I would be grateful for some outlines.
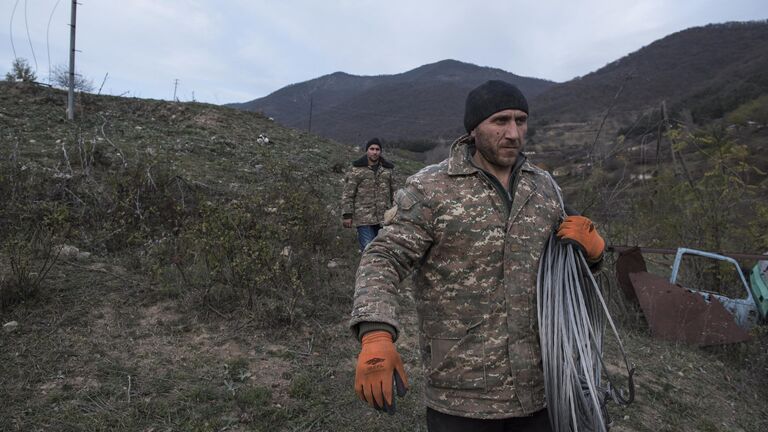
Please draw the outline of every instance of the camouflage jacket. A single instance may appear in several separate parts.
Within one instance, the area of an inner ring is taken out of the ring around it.
[[[392,206],[392,201],[395,190],[393,178],[393,171],[394,165],[382,157],[379,168],[375,170],[369,168],[366,154],[363,157],[353,162],[351,170],[346,173],[342,198],[342,213],[344,218],[352,217],[354,226],[382,224],[385,211]]]
[[[357,272],[351,327],[355,330],[360,323],[386,323],[401,331],[396,315],[399,282],[413,270],[421,355],[426,375],[426,405],[446,414],[483,419],[504,418],[527,415],[546,407],[537,320],[536,285],[538,263],[546,241],[562,214],[554,183],[546,172],[526,161],[518,169],[511,208],[507,208],[504,200],[485,173],[471,164],[468,141],[465,135],[453,144],[449,158],[441,163],[427,167],[409,178],[405,187],[397,192],[394,206],[387,214],[384,228],[365,251]]]

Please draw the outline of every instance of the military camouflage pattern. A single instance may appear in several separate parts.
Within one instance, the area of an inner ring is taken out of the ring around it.
[[[354,226],[369,225],[383,224],[385,211],[391,207],[395,190],[393,179],[393,165],[381,157],[379,170],[374,171],[367,166],[367,155],[362,158],[355,161],[351,169],[346,173],[342,198],[342,213],[345,217],[351,215]]]
[[[453,144],[449,158],[441,163],[427,167],[408,179],[406,187],[396,193],[394,210],[388,213],[384,228],[363,254],[357,274],[351,325],[353,329],[361,322],[382,322],[392,325],[399,333],[400,327],[395,312],[398,302],[397,286],[414,268],[414,274],[421,354],[426,374],[426,405],[446,414],[483,419],[504,418],[527,415],[546,407],[537,322],[536,283],[538,261],[551,231],[562,213],[553,182],[547,173],[527,161],[521,166],[511,211],[507,217],[503,199],[482,172],[469,163],[468,137],[464,136]]]

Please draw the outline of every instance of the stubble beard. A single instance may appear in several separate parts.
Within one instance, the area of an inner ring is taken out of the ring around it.
[[[523,148],[523,142],[520,140],[516,140],[512,146],[504,146],[500,144],[494,146],[476,145],[476,149],[480,152],[484,159],[490,164],[500,168],[510,168],[514,166]],[[514,147],[514,153],[509,155],[503,155],[502,151],[507,154],[511,151],[510,147]]]

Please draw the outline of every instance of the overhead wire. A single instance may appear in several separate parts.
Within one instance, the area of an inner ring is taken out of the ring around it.
[[[13,40],[13,22],[15,14],[16,9],[20,0],[16,0],[11,14],[9,28],[10,41],[12,49],[14,56],[14,61],[18,58]]]
[[[49,83],[52,82],[52,70],[51,66],[50,47],[49,36],[52,19],[57,8],[61,0],[57,0],[50,14],[47,26],[46,35],[46,42],[48,61],[48,68],[49,72],[48,75]]]
[[[34,49],[29,30],[28,18],[27,9],[28,2],[29,1],[25,0],[24,8],[25,22],[26,32],[32,55],[35,65],[35,71],[36,73],[38,69],[38,65]]]
[[[581,250],[571,243],[560,241],[553,232],[550,237],[540,259],[537,280],[537,307],[547,405],[551,425],[554,432],[573,432],[584,431],[607,432],[610,421],[606,407],[609,399],[622,406],[630,404],[634,399],[634,368],[630,368],[624,348],[599,287]],[[603,382],[603,333],[607,324],[611,327],[623,357],[627,373],[627,394],[612,383],[611,376],[606,373],[607,382]],[[564,208],[561,192],[550,176],[562,208]]]

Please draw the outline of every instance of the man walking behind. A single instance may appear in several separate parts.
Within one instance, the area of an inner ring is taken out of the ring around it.
[[[342,210],[343,226],[347,228],[356,227],[360,251],[362,252],[365,248],[376,236],[381,228],[385,213],[392,205],[394,190],[393,173],[394,165],[382,157],[382,145],[378,138],[373,138],[366,143],[366,154],[352,163],[352,169],[346,174],[342,200]]]
[[[394,392],[403,397],[407,388],[407,377],[395,345],[401,326],[395,314],[398,303],[398,283],[413,271],[421,357],[424,366],[427,425],[430,432],[461,431],[550,431],[546,408],[537,316],[536,283],[539,259],[553,228],[559,225],[558,236],[577,243],[591,262],[600,261],[605,244],[588,218],[570,215],[561,223],[562,212],[555,185],[549,174],[527,161],[523,149],[527,130],[528,106],[525,97],[515,86],[501,81],[489,81],[470,92],[466,101],[464,124],[467,134],[454,141],[448,160],[425,168],[409,178],[405,187],[397,192],[393,209],[387,213],[382,232],[363,253],[357,273],[351,327],[362,343],[355,374],[356,395],[375,408],[394,413]]]

